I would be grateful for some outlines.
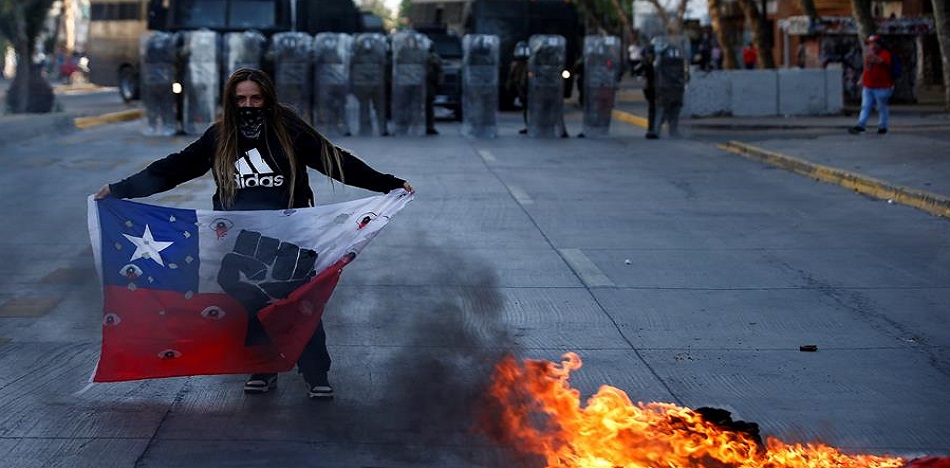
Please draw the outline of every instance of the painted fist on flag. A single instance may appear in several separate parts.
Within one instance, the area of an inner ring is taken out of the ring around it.
[[[233,251],[223,257],[217,279],[223,291],[241,303],[248,313],[249,321],[246,345],[268,342],[257,317],[257,312],[269,304],[283,298],[308,281],[315,275],[314,266],[318,256],[317,251],[301,248],[295,244],[264,236],[257,232],[242,230],[238,235]]]

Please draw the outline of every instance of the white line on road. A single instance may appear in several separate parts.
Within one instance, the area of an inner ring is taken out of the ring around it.
[[[520,205],[526,205],[533,204],[533,200],[523,190],[516,186],[508,185],[508,189],[511,194]]]
[[[496,158],[494,156],[490,151],[486,150],[477,150],[478,153],[486,163],[492,163],[496,162]]]
[[[589,287],[612,287],[616,285],[597,267],[595,263],[591,260],[579,249],[558,249],[562,256],[573,269],[583,282]]]

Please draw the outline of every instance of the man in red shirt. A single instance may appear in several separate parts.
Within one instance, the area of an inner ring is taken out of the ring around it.
[[[742,53],[744,65],[746,69],[754,69],[756,65],[757,57],[758,53],[756,48],[751,43],[747,43],[745,47],[743,48]]]
[[[892,58],[890,52],[884,48],[881,39],[878,35],[870,35],[866,41],[868,48],[865,57],[862,79],[862,103],[857,125],[849,129],[850,134],[860,134],[866,130],[866,124],[869,119],[872,107],[877,106],[879,116],[877,133],[882,134],[887,133],[889,113],[888,106],[888,101],[893,92],[894,84],[891,74]]]

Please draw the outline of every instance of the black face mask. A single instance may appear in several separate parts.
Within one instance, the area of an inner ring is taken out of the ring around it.
[[[264,121],[264,109],[255,107],[242,107],[238,109],[239,117],[239,128],[242,135],[247,138],[251,139],[255,139],[260,136]]]

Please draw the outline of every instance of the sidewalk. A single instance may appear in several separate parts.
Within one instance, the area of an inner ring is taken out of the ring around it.
[[[87,83],[81,83],[72,85],[58,84],[53,86],[56,97],[55,108],[53,112],[42,114],[5,114],[6,93],[12,81],[4,79],[0,82],[0,146],[17,143],[44,135],[59,134],[112,122],[137,119],[144,115],[142,110],[138,108],[125,109],[115,106],[110,106],[93,111],[72,109],[69,102],[90,93],[113,92],[111,88],[105,88]]]
[[[680,125],[686,138],[711,140],[721,149],[829,183],[833,183],[888,202],[910,205],[936,215],[950,218],[950,152],[950,114],[943,112],[942,96],[926,96],[917,104],[891,106],[890,131],[887,135],[877,135],[874,126],[878,114],[872,114],[868,132],[857,136],[848,134],[847,129],[854,125],[859,108],[847,105],[840,115],[816,116],[733,117],[682,117]],[[619,88],[614,115],[616,120],[646,129],[647,111],[642,92],[642,83],[626,75]]]

